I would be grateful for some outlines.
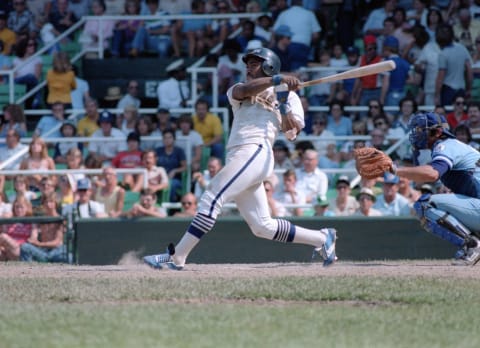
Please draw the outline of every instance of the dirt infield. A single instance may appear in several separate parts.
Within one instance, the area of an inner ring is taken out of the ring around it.
[[[218,277],[225,278],[238,278],[242,277],[255,278],[281,277],[292,276],[309,276],[313,277],[322,276],[341,277],[350,276],[363,277],[367,276],[390,277],[404,277],[413,276],[436,277],[463,278],[480,279],[480,264],[474,267],[463,267],[450,265],[450,261],[440,260],[418,261],[389,261],[367,262],[354,262],[340,261],[331,267],[325,268],[319,263],[280,263],[258,264],[188,264],[186,268],[180,272],[167,270],[154,270],[133,260],[124,264],[107,266],[91,266],[28,264],[22,263],[13,263],[0,267],[0,278],[13,276],[33,278],[40,277],[79,278],[95,278],[104,276],[112,278],[177,277],[197,279]]]

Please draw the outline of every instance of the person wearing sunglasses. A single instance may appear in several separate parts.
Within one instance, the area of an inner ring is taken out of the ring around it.
[[[459,93],[454,99],[453,106],[453,110],[446,115],[446,119],[451,129],[456,128],[460,123],[468,120],[468,115],[466,111],[466,99],[463,93]]]

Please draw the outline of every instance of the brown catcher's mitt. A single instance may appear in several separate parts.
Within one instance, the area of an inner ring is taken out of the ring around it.
[[[395,173],[395,167],[390,157],[381,151],[377,149],[370,147],[354,149],[354,157],[356,161],[356,168],[358,173],[364,178],[368,179],[372,179],[380,177],[386,172]]]

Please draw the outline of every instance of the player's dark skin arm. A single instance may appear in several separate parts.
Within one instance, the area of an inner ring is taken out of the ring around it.
[[[262,92],[269,87],[274,86],[272,77],[259,77],[251,80],[245,83],[235,86],[232,92],[233,98],[237,100],[242,100],[246,98],[254,96]],[[282,75],[282,83],[287,83],[289,90],[294,90],[298,89],[300,82],[295,76]]]
[[[428,165],[423,165],[415,167],[401,167],[397,168],[397,176],[404,177],[416,182],[434,182],[439,179],[439,175],[438,171],[433,168],[432,166]]]

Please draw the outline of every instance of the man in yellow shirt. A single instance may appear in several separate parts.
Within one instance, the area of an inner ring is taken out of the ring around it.
[[[93,99],[89,99],[86,103],[85,107],[86,109],[86,114],[83,118],[79,120],[77,127],[77,134],[82,137],[88,137],[92,135],[95,131],[99,129],[98,120],[99,118],[98,105],[97,101]]]
[[[194,125],[194,130],[198,132],[202,137],[205,146],[211,147],[211,156],[219,158],[223,161],[224,157],[223,130],[219,116],[209,112],[209,106],[206,100],[199,99],[195,104],[195,110],[196,114],[192,117]]]
[[[7,25],[7,16],[4,11],[0,11],[0,40],[3,41],[4,45],[2,53],[6,55],[10,55],[12,50],[12,46],[16,41],[16,36],[15,32],[8,28]]]

